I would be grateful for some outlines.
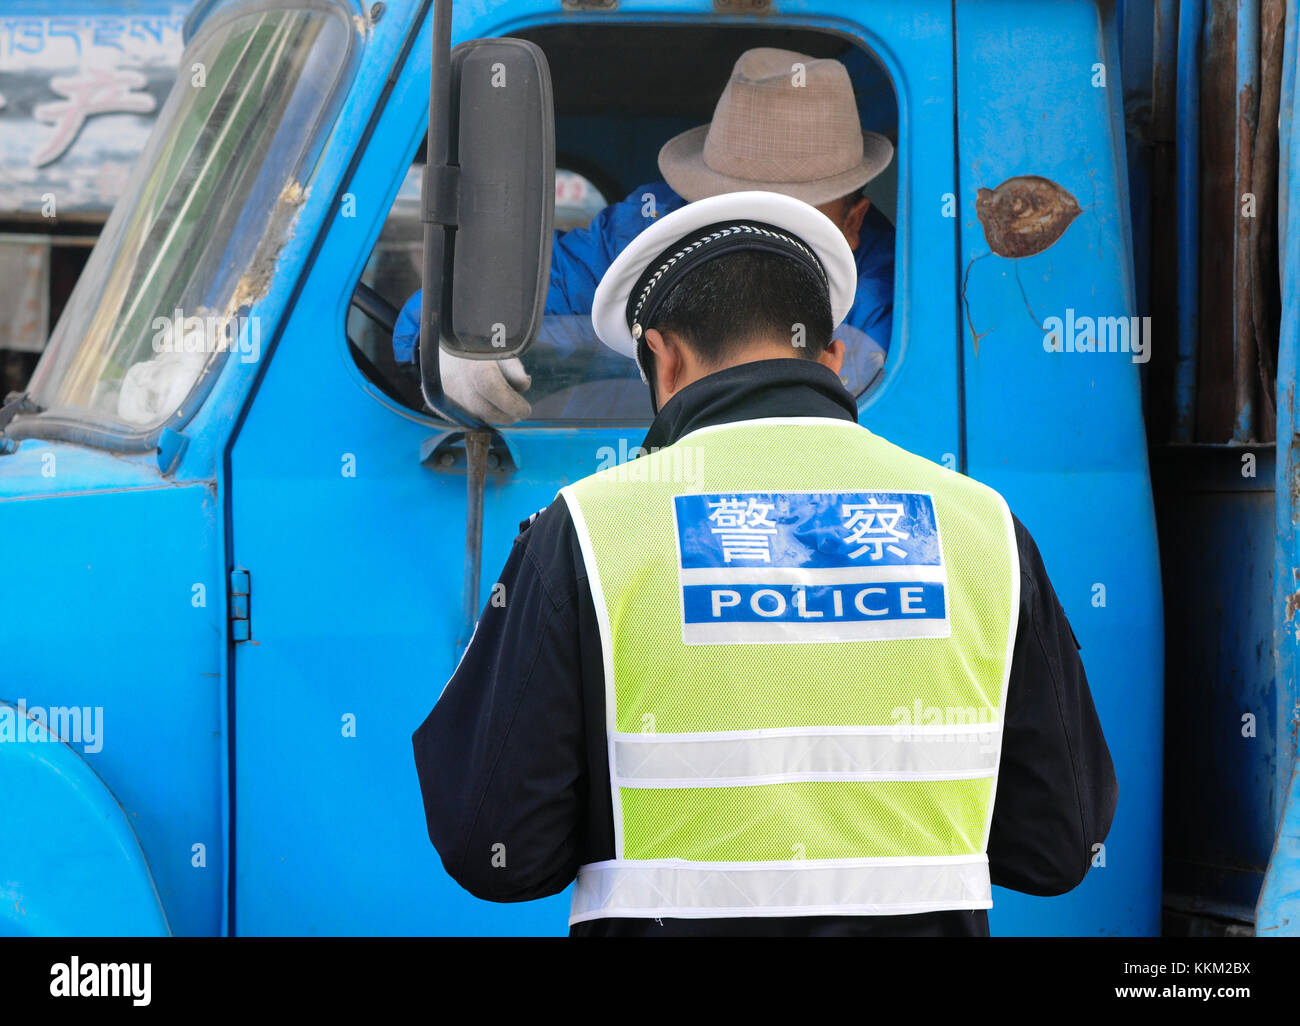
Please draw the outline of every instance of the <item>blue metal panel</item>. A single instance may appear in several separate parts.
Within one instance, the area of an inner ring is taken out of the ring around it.
[[[1300,767],[1293,774],[1269,869],[1259,899],[1256,918],[1256,935],[1263,937],[1300,937]]]
[[[470,897],[445,877],[425,836],[408,735],[432,705],[454,664],[463,560],[464,478],[419,466],[420,444],[438,429],[372,394],[343,349],[342,328],[347,299],[424,127],[429,40],[426,31],[417,43],[348,190],[367,201],[356,219],[335,219],[231,451],[232,561],[251,574],[251,642],[236,647],[235,898],[238,933],[559,933],[567,928],[564,896],[516,906],[496,906]],[[926,197],[952,190],[951,36],[946,2],[918,2],[879,12],[863,36],[879,50],[906,95],[918,97],[901,128],[899,219],[905,239],[898,291],[909,327],[896,334],[892,375],[863,416],[873,428],[938,460],[958,450],[955,305],[927,302],[933,278],[955,277],[955,240],[950,223]],[[605,429],[516,428],[505,431],[520,468],[506,480],[490,480],[485,498],[484,584],[489,587],[522,518],[553,499],[556,490],[640,443],[645,424]],[[519,3],[456,16],[454,39],[516,30],[556,18],[552,4]],[[663,5],[624,5],[618,16],[663,19]],[[348,103],[363,109],[374,101],[363,82]],[[850,32],[850,22],[826,19],[824,24]],[[708,3],[676,6],[706,15]]]
[[[103,749],[83,757],[124,809],[146,853],[171,927],[178,936],[219,932],[223,878],[220,757],[222,745],[219,692],[225,649],[224,576],[216,543],[217,506],[210,486],[167,483],[145,459],[137,462],[74,447],[28,442],[0,461],[0,520],[6,540],[7,586],[0,593],[5,678],[2,698],[35,706],[101,707]],[[0,845],[7,859],[28,859],[43,843],[36,833]],[[98,920],[88,907],[86,920],[63,918],[59,929],[96,933]],[[6,794],[22,793],[8,762],[0,768],[0,781]],[[105,802],[98,797],[76,808],[81,815],[94,814]],[[32,494],[43,480],[47,495]]]
[[[0,506],[7,534],[25,540],[10,575],[42,583],[0,597],[7,666],[31,703],[104,705],[109,743],[89,761],[131,816],[176,933],[554,933],[565,929],[565,898],[503,907],[472,899],[448,880],[426,840],[408,738],[452,670],[462,588],[464,478],[420,466],[420,445],[437,427],[375,395],[350,360],[341,337],[348,297],[425,128],[430,33],[425,23],[400,77],[386,82],[420,4],[396,0],[365,34],[362,63],[265,296],[257,304],[265,345],[258,361],[228,360],[207,399],[168,450],[177,464],[165,479],[156,462],[31,441],[0,461]],[[1160,607],[1136,368],[1122,357],[1045,354],[1038,318],[1072,305],[1095,315],[1133,311],[1115,27],[1086,0],[1070,0],[1029,24],[1018,2],[958,3],[960,92],[954,80],[951,0],[864,5],[846,0],[789,0],[765,16],[717,16],[708,0],[623,2],[616,13],[564,14],[553,0],[456,5],[455,39],[498,34],[549,21],[690,19],[827,28],[873,48],[899,94],[898,270],[895,337],[884,384],[863,407],[863,422],[898,443],[1000,487],[1037,537],[1080,636],[1124,789],[1107,863],[1073,896],[1043,902],[999,892],[993,926],[1002,933],[1152,932],[1158,901]],[[603,429],[518,428],[506,432],[520,468],[506,480],[490,480],[485,499],[484,583],[490,583],[522,518],[550,500],[557,489],[639,443],[645,425]],[[1017,262],[988,254],[971,206],[976,187],[1024,173],[1044,175],[1072,191],[1086,210],[1053,248]],[[248,571],[248,641],[228,648],[225,593],[229,569]],[[1109,90],[1090,87],[1087,72],[1099,54],[1114,78]],[[1089,605],[1094,581],[1107,585],[1107,605]],[[356,217],[338,216],[342,191],[354,197]],[[963,220],[944,215],[949,195],[959,196]],[[968,314],[982,338],[961,341]],[[957,296],[969,266],[968,311]],[[205,844],[206,865],[194,867],[194,844]]]
[[[1289,750],[1292,759],[1296,758],[1300,716],[1300,691],[1297,687],[1297,651],[1300,647],[1300,530],[1300,425],[1297,421],[1297,375],[1300,370],[1300,205],[1294,201],[1300,184],[1300,128],[1296,105],[1297,64],[1300,58],[1300,8],[1288,3],[1280,115],[1279,228],[1282,307],[1277,380],[1277,547],[1274,590],[1275,647],[1277,655],[1279,755],[1277,785],[1279,793],[1287,788],[1289,779],[1284,754]]]
[[[75,750],[45,728],[45,709],[38,720],[25,709],[0,701],[0,777],[6,793],[5,813],[0,820],[0,852],[4,852],[4,871],[0,881],[0,935],[160,936],[169,932],[147,864],[125,812]],[[103,739],[77,730],[83,746],[93,747]]]
[[[432,424],[373,396],[345,351],[342,333],[348,298],[427,123],[429,30],[424,26],[347,190],[358,198],[358,217],[328,219],[329,237],[312,266],[285,332],[274,348],[230,455],[229,505],[232,522],[232,560],[250,574],[251,639],[234,654],[235,933],[559,933],[565,924],[564,899],[502,907],[474,899],[447,879],[426,839],[409,738],[451,671],[463,573],[464,477],[439,475],[419,465],[420,442],[437,430]],[[375,29],[368,63],[345,109],[334,144],[356,148],[415,7],[395,7]],[[485,553],[502,553],[517,520],[552,498],[559,470],[522,453],[510,503],[501,502],[502,486],[490,482],[485,501]],[[552,445],[553,459],[562,460],[568,447]]]
[[[1115,25],[1095,3],[1078,0],[1051,4],[1051,17],[1028,17],[1024,3],[992,1],[957,3],[958,126],[962,207],[962,270],[972,335],[966,337],[965,375],[969,473],[1000,489],[1034,536],[1076,633],[1120,782],[1119,806],[1105,850],[1105,868],[1094,868],[1081,886],[1063,898],[1040,899],[998,890],[990,923],[995,933],[1152,934],[1159,929],[1162,678],[1160,578],[1137,365],[1128,353],[1046,352],[1050,316],[1128,317],[1135,311]],[[1043,176],[1075,196],[1081,212],[1054,244],[1033,255],[1011,260],[992,251],[974,207],[976,190],[1021,175]]]
[[[1300,693],[1296,681],[1300,643],[1300,532],[1300,437],[1297,419],[1297,373],[1300,368],[1300,205],[1295,200],[1300,172],[1300,125],[1297,121],[1296,98],[1297,59],[1300,54],[1300,7],[1288,3],[1280,116],[1279,227],[1282,303],[1277,382],[1277,542],[1274,588],[1274,607],[1277,695],[1277,792],[1289,796],[1280,810],[1284,817],[1258,909],[1260,930],[1281,931],[1300,873],[1300,857],[1294,842],[1299,811],[1293,768],[1297,760],[1297,738],[1300,733]],[[1295,932],[1297,923],[1293,916],[1284,928]]]

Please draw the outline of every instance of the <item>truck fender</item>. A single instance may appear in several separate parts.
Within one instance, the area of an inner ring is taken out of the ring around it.
[[[82,756],[24,707],[0,700],[0,789],[5,807],[0,822],[0,936],[168,936],[170,931],[145,857],[125,811]]]

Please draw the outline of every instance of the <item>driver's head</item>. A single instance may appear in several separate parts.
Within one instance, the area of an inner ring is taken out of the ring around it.
[[[840,60],[816,58],[790,50],[759,46],[744,52],[735,63],[709,123],[676,135],[662,147],[657,162],[667,184],[689,202],[736,191],[770,191],[790,196],[813,205],[839,227],[851,248],[857,248],[860,227],[871,202],[862,194],[863,187],[889,166],[895,149],[890,141],[878,133],[862,130],[850,75]]]

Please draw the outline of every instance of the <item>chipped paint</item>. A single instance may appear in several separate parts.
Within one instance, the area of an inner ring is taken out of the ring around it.
[[[1297,610],[1300,610],[1300,590],[1287,595],[1285,599],[1285,622],[1290,622],[1295,620]]]
[[[292,236],[297,216],[310,191],[295,180],[287,184],[278,197],[268,222],[268,226],[226,306],[226,316],[231,317],[238,311],[260,300],[268,291],[281,250]]]
[[[1011,177],[993,189],[981,188],[977,191],[976,212],[991,250],[1000,256],[1016,259],[1040,253],[1056,242],[1080,213],[1081,209],[1074,195],[1050,179],[1033,175]]]

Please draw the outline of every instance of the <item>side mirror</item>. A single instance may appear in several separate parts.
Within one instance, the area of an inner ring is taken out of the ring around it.
[[[554,211],[555,144],[551,82],[545,55],[534,43],[515,39],[482,39],[463,42],[446,58],[448,19],[439,19],[435,9],[429,145],[423,200],[425,248],[420,354],[423,392],[430,408],[462,424],[468,419],[445,399],[438,376],[438,345],[468,359],[499,359],[521,355],[536,337],[548,288]]]

